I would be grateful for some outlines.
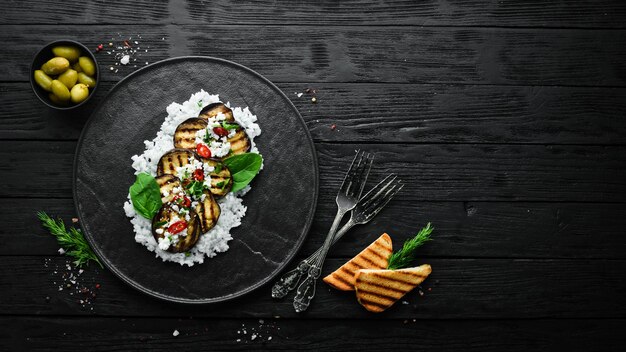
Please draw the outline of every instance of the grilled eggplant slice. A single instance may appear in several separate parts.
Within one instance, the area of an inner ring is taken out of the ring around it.
[[[182,186],[179,178],[173,175],[169,174],[164,174],[155,178],[155,179],[160,189],[162,203],[165,204],[173,201],[173,200],[176,195],[173,191],[173,189],[178,187],[182,188]]]
[[[201,110],[198,117],[207,120],[212,117],[217,116],[220,112],[226,116],[226,121],[230,122],[234,122],[235,120],[231,109],[221,102],[216,102],[218,103],[213,103],[208,105]]]
[[[231,147],[231,151],[233,155],[241,154],[245,153],[249,151],[251,147],[251,143],[243,127],[239,126],[236,130],[236,132],[234,136],[228,138],[228,142],[230,143]]]
[[[190,157],[197,158],[196,154],[188,149],[176,148],[169,151],[162,156],[158,162],[157,171],[158,176],[166,174],[177,176],[177,168],[183,166],[190,164],[189,159]]]
[[[219,159],[212,158],[208,159],[203,157],[203,162],[215,168],[213,172],[210,173],[211,180],[211,184],[210,191],[215,198],[219,199],[226,195],[232,188],[233,183],[231,173],[229,168]]]
[[[174,148],[180,148],[194,150],[196,147],[196,135],[199,130],[206,129],[207,125],[207,121],[201,118],[191,118],[186,120],[177,126],[174,136]]]
[[[174,235],[178,235],[178,241],[170,245],[166,251],[176,253],[185,252],[191,249],[197,242],[200,236],[202,228],[198,214],[192,210],[189,213],[189,221],[186,220],[187,226],[184,230]],[[176,217],[184,219],[184,216],[182,216],[168,205],[166,204],[161,207],[159,211],[153,219],[152,224],[152,232],[155,239],[158,243],[159,238],[165,238],[168,223]]]
[[[221,212],[221,208],[209,190],[204,190],[204,201],[198,201],[198,203],[193,210],[198,214],[200,222],[202,229],[202,233],[205,233],[212,229],[216,224],[219,218]]]

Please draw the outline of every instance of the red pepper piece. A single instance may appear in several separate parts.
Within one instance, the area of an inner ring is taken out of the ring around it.
[[[193,179],[197,181],[204,181],[204,173],[202,169],[197,169],[193,172],[192,177]]]
[[[169,233],[174,234],[178,233],[186,229],[187,227],[187,222],[183,220],[180,220],[170,225],[167,230]]]
[[[197,154],[204,158],[210,158],[212,154],[211,151],[207,145],[201,143],[196,146],[196,150]]]
[[[221,127],[214,127],[213,130],[214,133],[221,137],[228,136],[229,132],[225,128]]]

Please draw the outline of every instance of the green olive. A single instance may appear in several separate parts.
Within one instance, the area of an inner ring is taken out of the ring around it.
[[[79,63],[77,61],[76,63],[72,65],[72,69],[76,70],[75,71],[79,73],[82,72],[82,68],[81,68]]]
[[[96,72],[96,68],[95,64],[91,58],[85,56],[81,56],[80,58],[79,56],[79,63],[81,68],[83,72],[89,76],[93,76]]]
[[[35,70],[34,75],[34,79],[37,84],[45,90],[47,91],[51,91],[51,88],[52,78],[47,75],[41,70]]]
[[[60,100],[55,94],[51,93],[49,94],[49,98],[55,105],[64,106],[65,106],[69,105],[67,101]]]
[[[71,95],[71,101],[74,103],[79,103],[83,101],[88,97],[89,93],[88,87],[85,84],[79,83],[72,88],[70,93]]]
[[[53,80],[51,84],[52,93],[60,100],[63,101],[68,101],[70,98],[70,92],[68,88],[61,82],[58,80]]]
[[[71,46],[57,46],[52,48],[52,51],[55,56],[60,57],[66,58],[69,62],[74,62],[78,59],[80,55],[80,51],[78,48]]]
[[[48,75],[57,75],[62,73],[66,71],[69,67],[69,62],[66,58],[60,57],[56,57],[49,60],[49,61],[42,65],[41,69]]]
[[[78,82],[86,85],[90,88],[94,88],[96,84],[96,80],[93,78],[87,75],[83,72],[79,72],[78,75]]]
[[[76,84],[78,76],[78,74],[75,70],[71,69],[69,69],[63,73],[56,78],[63,83],[68,89],[70,89]]]

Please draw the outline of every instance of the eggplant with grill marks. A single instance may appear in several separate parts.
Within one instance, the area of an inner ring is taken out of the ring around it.
[[[203,194],[204,200],[198,200],[198,204],[192,209],[199,215],[200,222],[202,229],[202,233],[205,233],[212,229],[216,224],[218,220],[221,213],[221,209],[219,205],[209,190],[205,190]]]
[[[190,158],[199,159],[194,152],[187,149],[176,148],[169,151],[162,156],[158,162],[157,171],[158,176],[166,174],[170,174],[176,176],[183,176],[177,174],[177,168],[190,164]]]
[[[160,189],[162,203],[164,204],[172,202],[177,194],[173,190],[176,188],[182,188],[181,182],[179,178],[173,175],[169,174],[164,174],[155,178],[155,179]]]
[[[191,118],[186,120],[177,126],[174,136],[174,148],[180,148],[194,150],[196,147],[196,136],[197,132],[201,130],[206,129],[207,125],[207,120],[200,118]]]
[[[221,102],[216,102],[218,103],[213,103],[208,105],[201,110],[198,117],[207,120],[218,115],[220,112],[226,116],[226,121],[231,122],[235,121],[232,110],[225,105]]]
[[[152,221],[152,232],[154,237],[157,242],[161,238],[168,236],[173,239],[177,236],[178,240],[171,244],[167,250],[168,252],[179,253],[188,251],[196,244],[202,232],[202,226],[199,215],[193,210],[189,211],[189,220],[184,220],[184,216],[182,216],[169,205],[165,204],[160,209]],[[182,229],[181,231],[171,234],[167,230],[175,231],[171,227]]]
[[[221,160],[213,158],[203,158],[202,161],[210,166],[214,167],[214,170],[210,174],[211,179],[210,184],[210,191],[214,197],[218,199],[223,197],[231,190],[233,182],[230,170]]]
[[[240,125],[236,124],[231,125],[237,125],[236,132],[232,137],[228,137],[227,139],[230,144],[231,152],[234,155],[242,154],[248,152],[251,147],[251,143],[249,138],[244,129]]]

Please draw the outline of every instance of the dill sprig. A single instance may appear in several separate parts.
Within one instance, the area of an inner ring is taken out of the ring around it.
[[[430,235],[435,227],[431,227],[431,223],[428,223],[426,227],[422,228],[415,236],[415,237],[406,241],[405,242],[402,249],[392,254],[389,260],[387,269],[394,270],[404,268],[410,266],[415,257],[415,250],[426,242],[431,240]]]
[[[65,254],[75,259],[74,264],[80,267],[92,260],[96,262],[102,268],[103,266],[92,250],[89,246],[82,233],[77,229],[73,227],[66,229],[64,222],[59,217],[57,221],[41,210],[37,215],[41,222],[43,227],[50,231],[51,234],[55,236],[59,244],[66,252]]]

